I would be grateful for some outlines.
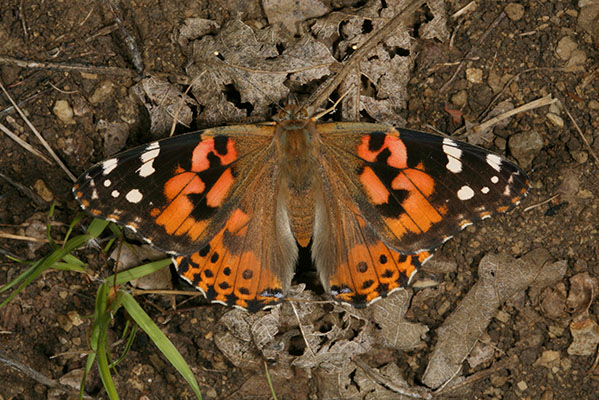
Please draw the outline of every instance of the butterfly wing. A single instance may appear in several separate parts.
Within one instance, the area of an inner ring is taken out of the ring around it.
[[[78,179],[73,189],[75,196],[83,208],[95,216],[107,219],[130,228],[138,233],[147,241],[158,249],[174,254],[189,254],[205,246],[212,237],[220,231],[239,202],[240,187],[259,172],[252,165],[252,160],[261,156],[271,144],[274,126],[245,125],[216,128],[195,133],[173,137],[129,150],[92,167]]]
[[[204,248],[188,256],[177,257],[175,261],[180,275],[203,292],[209,300],[223,304],[235,306],[252,311],[280,302],[289,288],[298,254],[298,248],[290,227],[287,211],[279,196],[277,181],[278,170],[273,154],[267,153],[264,158],[255,160],[261,167],[253,182],[248,182],[238,206],[231,214],[225,225]]]
[[[413,254],[432,250],[472,223],[498,213],[505,212],[517,205],[526,194],[530,186],[529,179],[515,164],[482,148],[436,135],[404,129],[394,129],[384,125],[355,123],[319,124],[319,131],[322,135],[322,159],[327,163],[336,162],[325,170],[340,174],[342,183],[349,191],[361,214],[385,243],[404,254]]]
[[[127,151],[93,167],[80,177],[73,190],[82,207],[95,216],[106,218],[135,230],[154,246],[175,255],[173,259],[181,276],[197,287],[212,301],[254,310],[279,302],[290,284],[298,250],[291,231],[284,204],[278,197],[277,177],[278,163],[272,140],[275,127],[271,125],[244,125],[211,129],[198,133],[179,136]]]
[[[335,299],[357,305],[369,303],[406,284],[415,271],[430,255],[430,251],[470,224],[498,212],[505,212],[518,203],[528,190],[529,182],[524,173],[512,163],[481,148],[430,134],[408,130],[396,130],[383,125],[355,123],[319,124],[322,195],[317,202],[313,254],[324,285]]]
[[[420,265],[431,255],[424,251],[415,255],[404,255],[384,243],[361,215],[348,191],[343,189],[337,175],[324,174],[320,193],[327,194],[316,198],[316,221],[312,249],[312,255],[325,290],[336,300],[358,306],[363,306],[389,294],[400,287],[405,287]]]

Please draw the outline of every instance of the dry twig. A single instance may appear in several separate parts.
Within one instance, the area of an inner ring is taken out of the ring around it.
[[[55,161],[65,172],[70,179],[74,182],[76,178],[69,170],[56,154],[46,141],[35,127],[14,101],[1,82],[0,84],[0,88],[5,94],[15,109],[26,123],[42,144],[50,154]]]

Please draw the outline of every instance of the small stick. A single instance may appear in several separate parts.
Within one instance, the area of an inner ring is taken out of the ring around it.
[[[571,114],[565,106],[564,105],[564,110],[573,124],[590,153],[595,160],[598,165],[599,165],[599,159],[590,145],[590,144],[579,127],[577,123]]]
[[[427,388],[421,387],[406,387],[400,386],[394,382],[391,381],[373,369],[360,359],[353,359],[352,361],[372,379],[381,385],[403,396],[421,399],[430,399],[433,397],[431,392]]]
[[[48,239],[32,237],[30,236],[17,235],[1,231],[0,232],[0,238],[8,239],[13,240],[17,240],[30,242],[43,243],[48,243],[49,241]],[[61,241],[56,240],[53,242],[60,244],[64,243]]]
[[[556,194],[541,202],[530,206],[525,208],[523,211],[523,212],[527,212],[535,208],[537,208],[543,205],[552,201],[558,197],[560,196],[560,194]]]
[[[337,88],[350,72],[354,70],[356,65],[383,39],[389,35],[394,30],[395,30],[403,18],[409,13],[413,12],[425,2],[422,0],[413,0],[399,12],[385,25],[371,36],[349,57],[347,61],[342,64],[342,68],[318,89],[308,100],[305,108],[309,115],[313,114],[315,109],[328,99],[332,92]]]
[[[11,131],[4,125],[0,122],[0,131],[4,132],[7,136],[13,140],[22,147],[28,151],[48,164],[52,164],[52,162],[40,152],[25,141],[23,140]]]
[[[0,174],[0,178],[4,179],[10,184],[17,188],[22,194],[32,199],[37,206],[41,208],[47,208],[47,203],[42,198],[26,186],[20,183],[15,181],[9,177],[1,173]]]
[[[552,99],[550,94],[548,95],[508,111],[500,115],[494,117],[472,128],[472,132],[478,132],[486,130],[490,128],[501,121],[521,112],[528,111],[537,108],[555,103],[558,99]]]
[[[306,335],[304,331],[302,322],[300,318],[294,303],[290,301],[289,305],[290,304],[295,315],[297,319],[299,328],[307,348],[312,356],[315,357],[315,354],[309,342],[306,337]]]
[[[30,367],[15,360],[8,358],[8,355],[2,350],[0,350],[0,363],[15,370],[20,372],[45,386],[55,389],[59,390],[66,393],[74,393],[78,394],[79,390],[75,390],[67,386],[60,384],[58,381],[51,379]],[[84,394],[84,398],[88,399],[92,399],[92,397]]]
[[[25,43],[29,44],[29,34],[23,8],[23,4],[24,0],[20,0],[18,10],[19,8],[19,15],[24,34]]]
[[[76,63],[61,63],[41,62],[29,60],[23,60],[6,56],[0,56],[0,64],[15,65],[22,68],[59,71],[64,72],[76,72],[94,74],[99,74],[132,77],[136,77],[137,73],[133,70],[127,68],[100,66],[93,66]]]
[[[118,26],[119,30],[124,42],[127,49],[132,62],[135,68],[139,74],[142,74],[144,70],[143,60],[134,37],[128,31],[123,22],[119,16],[121,10],[117,2],[112,2],[105,0],[106,4],[112,12],[114,20]]]
[[[534,67],[522,71],[517,74],[513,76],[508,80],[500,91],[495,95],[491,101],[483,111],[478,115],[477,120],[482,120],[492,106],[508,88],[512,82],[521,77],[521,75],[531,72],[543,70],[552,71],[563,71],[563,68],[543,67]]]
[[[1,82],[0,87],[7,97],[15,109],[19,114],[49,153],[56,162],[65,172],[70,179],[74,182],[76,181],[76,177],[70,172],[66,166],[60,159],[46,141],[35,127],[14,101]]]
[[[449,392],[453,391],[462,387],[472,384],[477,381],[484,379],[494,373],[503,369],[509,368],[518,363],[518,359],[517,356],[512,356],[508,358],[500,361],[496,363],[496,364],[485,370],[480,371],[466,378],[462,381],[450,387],[443,387],[439,390],[435,391],[435,396]]]

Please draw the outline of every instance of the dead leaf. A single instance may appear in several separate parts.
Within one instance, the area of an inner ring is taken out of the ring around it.
[[[215,36],[207,36],[195,41],[191,47],[193,63],[188,68],[188,74],[194,78],[193,94],[203,108],[198,119],[204,123],[213,125],[242,120],[250,115],[266,116],[270,104],[287,98],[289,91],[284,84],[289,73],[295,73],[294,79],[301,82],[311,79],[317,79],[330,72],[328,65],[336,63],[325,46],[308,37],[292,43],[284,43],[285,51],[280,55],[272,35],[265,34],[275,28],[266,28],[256,34],[252,28],[237,19],[227,24]]]
[[[597,279],[590,276],[588,272],[582,272],[570,278],[570,288],[566,302],[569,309],[575,315],[579,314],[587,310],[599,291],[599,283]]]
[[[410,302],[411,296],[407,290],[403,289],[397,291],[383,301],[379,301],[371,306],[374,322],[381,328],[375,332],[377,343],[400,350],[408,350],[416,348],[422,344],[422,340],[429,329],[424,325],[407,321],[404,318]]]
[[[307,20],[324,15],[329,12],[329,8],[318,0],[304,0],[300,1],[292,0],[262,0],[262,6],[270,25],[282,24],[285,27],[293,34],[298,34],[300,30],[299,24]]]
[[[541,267],[523,258],[517,260],[506,255],[486,255],[479,264],[479,280],[457,306],[454,312],[449,316],[438,330],[438,339],[423,377],[422,382],[430,388],[438,388],[450,379],[456,376],[456,372],[460,370],[464,361],[486,329],[489,322],[495,315],[499,306],[517,292],[526,289],[534,279]]]
[[[143,264],[143,263],[157,260],[165,258],[165,254],[148,245],[144,245],[140,246],[127,243],[120,247],[120,252],[118,247],[114,249],[110,255],[110,259],[115,260],[118,258],[118,270],[123,271]],[[130,284],[134,287],[145,290],[172,289],[172,284],[171,273],[168,267],[162,269],[144,277],[130,281]]]
[[[132,88],[132,92],[140,99],[148,111],[151,120],[150,129],[150,133],[153,138],[162,138],[170,130],[176,114],[178,122],[187,126],[191,124],[193,116],[193,112],[189,105],[196,105],[197,103],[190,97],[182,93],[177,86],[155,78],[146,78],[137,84]]]

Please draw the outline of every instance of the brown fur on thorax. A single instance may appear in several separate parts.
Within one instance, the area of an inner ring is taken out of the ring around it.
[[[290,226],[295,238],[302,247],[307,247],[313,234],[314,220],[314,189],[316,184],[317,168],[317,147],[319,140],[314,119],[291,119],[278,121],[275,135],[280,169],[279,182],[281,190],[280,194],[287,207]]]

